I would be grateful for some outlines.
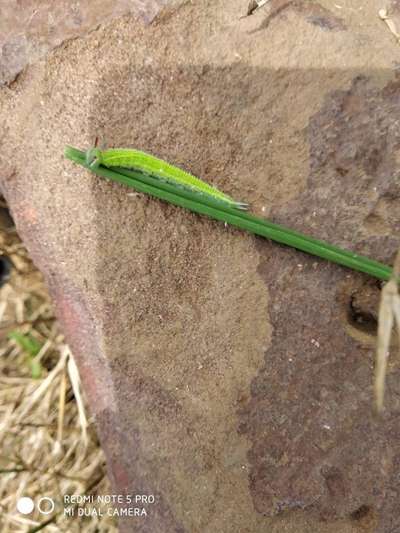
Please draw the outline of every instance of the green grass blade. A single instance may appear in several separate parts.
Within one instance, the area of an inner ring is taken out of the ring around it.
[[[389,266],[335,246],[257,217],[247,212],[238,210],[221,204],[217,201],[195,192],[189,191],[172,184],[163,182],[159,179],[126,169],[111,170],[105,167],[100,167],[93,171],[96,175],[113,180],[128,186],[141,193],[145,193],[173,204],[227,223],[236,227],[292,247],[307,253],[368,274],[382,280],[389,280],[392,270]],[[93,172],[85,161],[85,153],[72,147],[67,146],[65,150],[66,157]]]
[[[34,357],[39,353],[43,345],[38,341],[31,335],[22,333],[16,330],[15,330],[8,333],[8,338],[14,340],[29,356]]]

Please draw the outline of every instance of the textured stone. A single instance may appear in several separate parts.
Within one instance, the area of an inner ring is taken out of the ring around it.
[[[400,459],[398,362],[392,357],[388,379],[387,409],[383,419],[375,420],[370,412],[379,282],[142,196],[88,174],[61,157],[64,143],[86,148],[97,135],[111,146],[136,146],[181,165],[241,200],[249,200],[254,211],[281,223],[390,263],[399,245],[400,210],[398,168],[400,82],[397,73],[398,45],[376,12],[376,2],[347,2],[293,3],[278,14],[282,2],[271,2],[245,19],[246,7],[240,1],[187,4],[147,25],[127,16],[65,45],[25,71],[11,87],[0,91],[1,150],[0,165],[1,187],[12,208],[19,229],[48,282],[68,338],[72,346],[107,457],[115,492],[155,492],[158,500],[147,520],[121,523],[121,531],[348,533],[388,533],[400,530],[398,464]],[[322,14],[329,23],[314,23]]]
[[[84,35],[101,24],[106,24],[114,18],[130,12],[140,16],[147,23],[151,22],[165,3],[163,0],[96,0],[76,1],[72,2],[67,0],[48,1],[36,0],[0,0],[0,85],[10,82],[16,77],[27,64],[35,62],[54,48],[61,45],[66,40]]]

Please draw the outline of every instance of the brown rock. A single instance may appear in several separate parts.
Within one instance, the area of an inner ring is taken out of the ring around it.
[[[344,22],[340,30],[312,23],[302,9],[291,9],[271,20],[267,28],[256,32],[265,16],[264,8],[241,20],[247,6],[239,2],[186,4],[146,27],[132,17],[115,20],[51,53],[0,93],[1,147],[0,166],[1,184],[23,237],[47,279],[76,358],[93,413],[96,417],[115,490],[156,493],[157,501],[146,520],[120,523],[122,531],[255,532],[387,532],[400,529],[397,468],[400,455],[398,420],[398,364],[393,364],[388,378],[387,413],[380,422],[371,417],[374,344],[374,308],[365,295],[378,299],[379,287],[365,277],[139,195],[88,174],[62,157],[64,144],[88,147],[96,135],[112,146],[136,146],[179,164],[281,223],[387,262],[396,253],[400,220],[398,178],[399,115],[398,47],[377,16],[375,3],[370,0],[354,12],[350,1],[319,3]],[[372,317],[369,328],[359,322],[361,314]]]

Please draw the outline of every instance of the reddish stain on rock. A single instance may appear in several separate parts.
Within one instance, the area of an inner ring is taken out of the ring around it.
[[[58,274],[56,278],[50,278],[49,289],[56,306],[58,317],[62,323],[65,334],[70,341],[74,356],[78,364],[80,373],[91,408],[92,413],[95,417],[104,410],[117,411],[115,396],[115,389],[108,361],[101,349],[95,325],[96,323],[89,310],[84,296],[67,279],[61,279]]]

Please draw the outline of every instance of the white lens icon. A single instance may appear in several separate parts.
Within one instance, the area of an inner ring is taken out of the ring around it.
[[[17,510],[22,514],[29,514],[33,511],[34,507],[34,503],[32,499],[29,497],[22,497],[18,499],[17,504]]]
[[[46,515],[52,513],[55,507],[55,504],[53,499],[48,497],[43,497],[39,499],[37,506],[40,513]]]

